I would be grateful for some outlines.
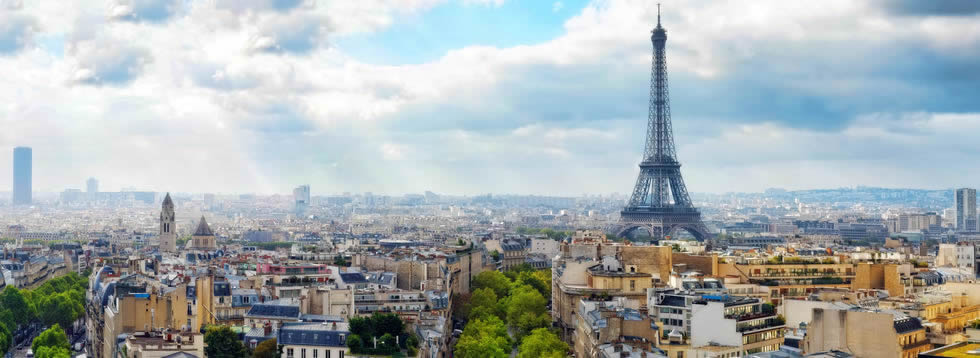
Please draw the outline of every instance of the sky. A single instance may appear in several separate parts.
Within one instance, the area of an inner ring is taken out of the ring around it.
[[[284,194],[299,184],[310,184],[314,195],[345,192],[481,194],[486,193],[570,195],[631,192],[644,146],[651,58],[650,31],[658,20],[655,0],[590,1],[448,0],[0,0],[0,149],[0,192],[12,187],[12,147],[33,147],[34,190],[51,192],[84,187],[85,178],[96,177],[106,191],[129,187],[155,191]],[[691,192],[759,191],[772,187],[799,189],[864,185],[888,187],[944,188],[980,185],[980,2],[971,0],[684,1],[662,0],[662,22],[668,33],[667,56],[674,135],[686,185]]]

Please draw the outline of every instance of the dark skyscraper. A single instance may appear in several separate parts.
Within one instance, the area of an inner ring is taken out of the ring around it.
[[[14,147],[13,168],[13,188],[12,203],[16,205],[30,205],[32,201],[32,149],[28,147]]]

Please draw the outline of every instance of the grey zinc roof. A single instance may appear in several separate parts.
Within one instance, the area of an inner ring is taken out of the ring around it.
[[[278,344],[287,345],[323,346],[332,347],[346,347],[345,337],[349,334],[349,329],[347,323],[287,323],[279,329]]]
[[[195,231],[194,236],[214,236],[213,232],[206,221],[205,216],[204,218],[203,214]]]
[[[231,291],[232,293],[231,287],[229,282],[215,282],[213,286],[215,296],[231,296]]]
[[[299,319],[300,315],[300,311],[298,306],[275,305],[265,304],[256,304],[251,307],[246,315],[249,316],[275,317],[284,318]]]
[[[342,280],[346,283],[366,283],[367,281],[365,277],[362,273],[352,272],[354,273],[340,273]]]

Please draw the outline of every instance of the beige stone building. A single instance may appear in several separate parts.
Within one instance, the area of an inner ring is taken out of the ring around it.
[[[801,348],[806,353],[836,350],[848,352],[858,357],[888,357],[915,358],[919,353],[931,349],[932,345],[926,337],[926,332],[919,319],[893,313],[851,309],[847,310],[814,308],[812,320],[808,326]]]
[[[99,285],[97,279],[95,287],[90,293],[86,324],[91,356],[99,358],[117,356],[115,340],[120,334],[166,330],[177,331],[192,329],[188,313],[187,286],[183,284],[176,287],[167,287],[146,276],[138,275],[130,275],[105,285]]]
[[[204,216],[202,216],[194,233],[189,244],[189,247],[194,249],[209,250],[217,249],[215,236]]]
[[[553,261],[552,278],[552,317],[560,329],[561,337],[570,341],[575,335],[578,303],[584,299],[623,299],[623,307],[642,311],[646,310],[646,290],[660,284],[670,276],[671,268],[671,248],[663,246],[634,246],[627,244],[609,242],[599,238],[592,238],[578,242],[562,243],[561,254]]]
[[[650,317],[634,309],[622,307],[621,303],[616,301],[583,301],[579,301],[578,310],[579,319],[578,319],[572,346],[577,357],[594,357],[601,356],[604,346],[611,343],[628,344],[633,350],[644,351],[650,351],[659,345],[659,332],[656,328],[656,323],[651,321]]]
[[[145,332],[141,332],[127,338],[125,343],[126,355],[127,358],[179,358],[204,357],[204,349],[205,345],[203,335],[199,333],[187,332],[165,332],[151,335]]]

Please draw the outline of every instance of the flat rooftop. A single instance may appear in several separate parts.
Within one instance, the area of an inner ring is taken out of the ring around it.
[[[980,343],[963,342],[938,348],[928,351],[920,353],[918,357],[976,357],[980,356],[976,351],[980,350]]]

